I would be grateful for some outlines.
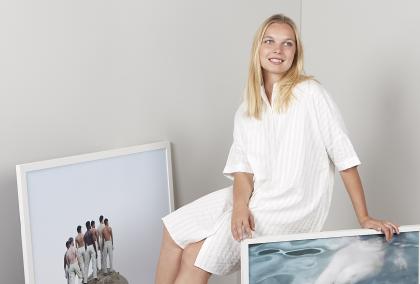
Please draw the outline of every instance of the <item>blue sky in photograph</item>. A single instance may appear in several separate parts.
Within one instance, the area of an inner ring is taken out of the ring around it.
[[[169,212],[169,197],[168,193],[166,157],[165,149],[161,149],[64,166],[32,171],[27,174],[28,196],[36,283],[67,283],[64,277],[63,262],[66,240],[70,237],[76,237],[76,225],[82,225],[84,233],[86,220],[95,220],[96,224],[100,215],[105,215],[114,231],[114,267],[132,283],[139,283],[140,279],[146,283],[152,283],[155,264],[157,260],[160,243],[161,227],[161,218]],[[139,257],[147,254],[147,258]]]

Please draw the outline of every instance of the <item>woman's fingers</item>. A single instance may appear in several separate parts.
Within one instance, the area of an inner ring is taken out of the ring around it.
[[[393,233],[390,227],[389,227],[385,224],[381,224],[381,227],[387,241],[390,241],[392,238]]]
[[[250,214],[250,219],[249,217],[250,220],[250,224],[252,232],[253,231],[255,231],[255,223],[254,218],[252,214]]]
[[[233,236],[234,239],[238,241],[243,239],[244,232],[243,231],[243,223],[240,219],[239,221],[234,222],[232,230]]]
[[[238,241],[248,238],[252,236],[252,226],[247,220],[245,221],[241,221],[233,222],[231,229],[233,238]]]
[[[239,240],[240,238],[240,236],[238,226],[236,223],[233,223],[232,226],[232,233],[233,237],[235,240]]]
[[[252,238],[252,231],[256,230],[255,229],[255,226],[254,219],[252,214],[249,214],[248,220],[243,224],[244,226],[244,230],[246,234],[245,238]]]
[[[374,229],[384,234],[385,235],[385,239],[388,240],[389,240],[389,228],[388,228],[383,224],[380,222],[373,225],[377,227],[374,227]]]
[[[399,234],[399,230],[398,225],[396,225],[390,222],[386,221],[378,221],[372,226],[377,226],[377,228],[373,227],[376,229],[383,232],[387,241],[390,241],[392,238],[394,233]]]
[[[242,240],[243,238],[243,223],[242,221],[237,224],[238,240]]]
[[[251,212],[248,207],[244,208],[239,207],[235,209],[237,210],[233,210],[232,214],[231,225],[231,229],[233,238],[238,241],[242,240],[246,238],[251,238],[252,236],[252,231],[255,230],[255,226],[254,219]]]
[[[367,228],[371,228],[381,232],[385,235],[386,240],[389,241],[392,239],[394,233],[399,234],[399,226],[388,221],[374,219],[369,217],[368,219],[363,222],[362,227]]]
[[[387,225],[390,226],[395,233],[399,234],[400,232],[399,233],[399,228],[397,227],[400,227],[396,224],[390,223],[392,222],[387,222]]]
[[[391,240],[394,233],[399,234],[399,226],[388,221],[381,221],[381,225],[382,224],[385,231],[384,231],[387,240]]]

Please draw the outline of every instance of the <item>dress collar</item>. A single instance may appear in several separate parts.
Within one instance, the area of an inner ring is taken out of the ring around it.
[[[264,85],[263,83],[260,87],[260,94],[263,100],[267,106],[271,108],[272,106],[269,101],[267,95],[265,91]],[[279,84],[277,82],[273,84],[272,95],[271,102],[273,103],[276,97],[277,93],[277,92],[273,91],[277,88],[277,84]]]

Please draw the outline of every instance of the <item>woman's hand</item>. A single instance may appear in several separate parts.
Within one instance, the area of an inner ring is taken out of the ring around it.
[[[357,170],[357,166],[353,167],[339,172],[340,173],[347,191],[350,197],[357,217],[362,228],[368,228],[377,230],[384,233],[387,241],[391,240],[394,233],[399,234],[399,226],[392,223],[388,221],[380,220],[369,217],[365,199],[364,192],[359,174]]]
[[[360,224],[362,228],[367,228],[374,229],[376,230],[384,233],[387,241],[391,241],[393,233],[399,234],[399,225],[394,224],[388,221],[382,220],[378,220],[367,216],[360,221]]]
[[[232,235],[235,240],[240,241],[246,238],[252,238],[252,233],[255,229],[255,225],[253,216],[250,210],[246,204],[240,205],[235,205],[232,212],[231,227]]]

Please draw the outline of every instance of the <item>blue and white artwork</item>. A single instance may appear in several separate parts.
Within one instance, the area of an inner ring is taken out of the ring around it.
[[[22,226],[22,238],[26,284],[53,284],[68,283],[66,277],[80,281],[81,275],[70,277],[64,270],[64,258],[66,241],[71,237],[76,238],[78,225],[82,225],[82,233],[86,232],[85,221],[95,220],[98,228],[100,214],[108,219],[113,232],[113,270],[118,272],[118,278],[125,278],[128,283],[154,283],[154,272],[159,255],[162,224],[160,219],[172,210],[173,201],[169,142],[157,142],[152,144],[142,145],[39,162],[17,166],[18,172],[20,210]],[[94,265],[92,260],[88,266],[88,275],[93,275]],[[104,268],[110,268],[110,257]],[[98,267],[102,268],[102,263],[98,260]],[[102,250],[96,256],[102,257]],[[84,266],[79,262],[79,268]]]
[[[383,235],[378,234],[314,239],[273,242],[249,245],[249,283],[256,284],[272,284],[276,283],[289,284],[337,284],[341,283],[374,284],[410,284],[419,283],[419,231],[402,232],[394,237],[390,242],[386,241]]]

